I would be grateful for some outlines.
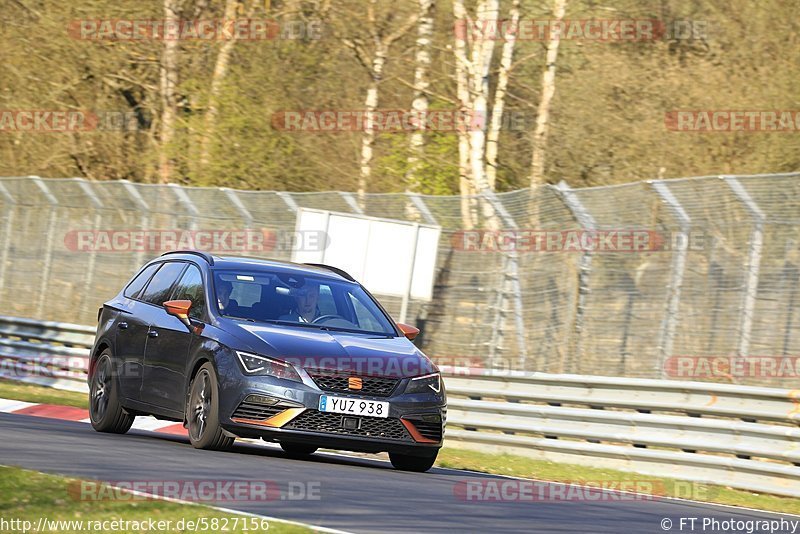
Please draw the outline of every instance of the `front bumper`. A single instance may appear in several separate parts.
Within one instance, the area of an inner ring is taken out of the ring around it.
[[[443,386],[438,394],[434,392],[404,394],[408,379],[400,379],[390,394],[384,396],[360,394],[353,392],[322,390],[305,370],[300,370],[303,383],[266,376],[245,376],[235,368],[228,373],[220,373],[220,423],[225,430],[239,437],[260,438],[269,441],[310,444],[320,447],[363,452],[395,452],[405,454],[422,454],[442,446],[446,416],[446,394]],[[344,415],[318,411],[319,402],[322,395],[389,402],[388,418]]]

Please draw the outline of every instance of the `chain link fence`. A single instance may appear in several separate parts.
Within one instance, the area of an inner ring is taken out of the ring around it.
[[[32,177],[0,178],[0,301],[4,314],[94,325],[99,304],[116,293],[142,263],[164,251],[129,244],[135,231],[252,231],[271,236],[270,246],[247,255],[290,260],[298,208],[304,207],[435,224],[442,227],[433,300],[410,302],[408,321],[423,329],[418,344],[439,362],[453,365],[561,373],[709,380],[785,387],[800,352],[800,318],[796,317],[800,278],[800,174],[704,177],[572,190],[562,185],[468,198],[403,194],[370,194],[360,198],[341,192],[301,193],[250,191]],[[720,357],[741,362],[756,361],[759,365],[735,369],[719,365]],[[400,298],[380,298],[391,314],[399,314]],[[646,237],[644,246],[632,245],[621,236]],[[713,370],[693,367],[698,360],[713,363]],[[95,240],[88,248],[80,239],[88,234]],[[121,234],[126,245],[113,242]],[[681,375],[681,366],[695,374]]]

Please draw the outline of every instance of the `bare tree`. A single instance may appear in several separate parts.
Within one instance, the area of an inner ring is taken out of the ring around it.
[[[375,115],[379,102],[379,86],[383,79],[384,70],[392,45],[406,34],[416,25],[419,13],[412,13],[403,24],[393,25],[394,14],[390,13],[385,20],[378,22],[376,12],[377,0],[369,0],[367,7],[367,32],[372,46],[368,47],[361,39],[351,38],[343,39],[344,44],[353,51],[358,61],[367,71],[369,78],[365,99],[365,124],[361,146],[360,169],[357,191],[359,203],[363,205],[371,177],[373,153],[375,141]],[[393,26],[395,31],[389,31]]]
[[[499,134],[502,126],[505,102],[516,41],[520,15],[520,0],[513,0],[511,6],[509,14],[510,23],[509,30],[504,36],[504,42],[502,50],[497,85],[495,91],[491,117],[486,142],[486,172],[488,188],[495,190],[496,186],[497,161]]]
[[[560,41],[560,36],[557,23],[564,19],[567,0],[553,0],[553,11],[554,21],[550,24],[551,32],[548,40],[545,69],[542,78],[542,94],[539,102],[533,138],[533,147],[530,182],[532,189],[544,182],[545,159],[549,126],[549,115],[552,102],[555,92],[555,83],[556,65]]]
[[[231,55],[236,44],[237,39],[231,38],[223,43],[217,55],[212,77],[209,94],[208,104],[205,116],[205,123],[201,143],[200,157],[201,171],[203,174],[210,161],[210,148],[216,127],[216,119],[218,115],[218,99],[227,73]],[[224,20],[229,21],[235,19],[240,4],[239,0],[227,0],[224,13]],[[256,7],[260,2],[257,0],[253,0],[247,15],[248,19],[252,17]]]
[[[178,80],[178,39],[165,38],[160,69],[161,119],[159,165],[159,182],[167,184],[171,180],[174,163],[169,153],[171,143],[175,134],[175,124],[177,116],[176,88]],[[165,27],[177,25],[179,18],[179,0],[164,0]]]
[[[480,0],[476,8],[475,18],[470,17],[462,0],[453,0],[453,11],[457,27],[463,30],[456,32],[454,47],[457,93],[461,113],[469,119],[467,125],[459,129],[459,168],[462,217],[464,226],[470,228],[477,224],[477,202],[471,198],[477,193],[484,195],[491,192],[485,166],[487,121],[489,114],[490,87],[489,80],[496,38],[491,29],[497,27],[499,10],[499,0]],[[484,218],[494,221],[494,211],[490,203],[482,202]]]
[[[419,0],[419,6],[416,47],[414,83],[413,87],[414,97],[412,104],[412,110],[421,118],[427,113],[429,105],[428,89],[430,84],[429,73],[431,62],[430,50],[434,27],[434,0]],[[408,171],[406,175],[406,190],[419,191],[419,163],[424,150],[424,130],[425,122],[422,118],[417,129],[410,136],[409,144]]]

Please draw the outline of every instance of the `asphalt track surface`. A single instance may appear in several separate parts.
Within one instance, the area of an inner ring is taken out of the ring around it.
[[[251,444],[239,444],[230,452],[195,451],[185,438],[135,431],[122,436],[96,433],[89,424],[2,413],[0,417],[0,463],[46,472],[105,481],[135,480],[172,481],[195,480],[274,480],[282,491],[292,483],[316,483],[319,500],[276,500],[252,502],[225,502],[219,506],[268,516],[353,532],[495,532],[664,533],[660,523],[667,517],[673,522],[669,532],[690,532],[677,528],[681,517],[714,518],[721,520],[773,520],[783,518],[796,521],[800,518],[682,501],[646,500],[531,502],[468,502],[457,496],[456,485],[468,481],[505,481],[503,477],[435,468],[424,474],[399,472],[383,461],[318,453],[306,460],[289,459],[278,450]],[[700,528],[702,519],[698,519],[693,532],[732,532]]]

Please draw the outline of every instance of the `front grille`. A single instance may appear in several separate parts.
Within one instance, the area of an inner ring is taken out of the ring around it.
[[[389,396],[395,388],[400,379],[393,378],[370,376],[360,376],[362,385],[362,389],[349,389],[349,378],[358,375],[354,375],[321,369],[306,369],[306,370],[319,388],[326,391],[341,392],[371,396]]]
[[[399,419],[392,418],[360,417],[360,429],[345,429],[342,425],[343,417],[352,417],[339,414],[321,412],[314,410],[307,410],[282,427],[287,429],[326,433],[348,436],[359,436],[393,440],[414,442]]]
[[[442,423],[441,418],[437,415],[428,415],[424,416],[418,415],[413,415],[411,416],[406,416],[405,419],[412,423],[423,437],[438,442],[442,440]]]
[[[271,406],[244,401],[239,406],[232,415],[232,418],[237,418],[261,421],[269,418],[285,410],[287,407]]]

